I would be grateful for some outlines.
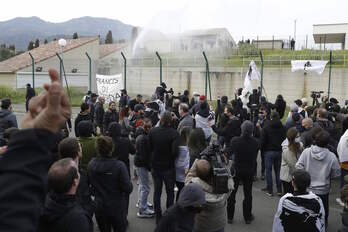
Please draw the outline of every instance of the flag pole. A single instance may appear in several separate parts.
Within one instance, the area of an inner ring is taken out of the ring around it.
[[[263,74],[264,64],[262,50],[260,50],[260,54],[261,68],[261,74],[260,89],[261,87],[260,92],[260,97],[262,96],[263,88]]]
[[[332,63],[332,51],[330,51],[330,59],[329,63],[330,61],[329,68],[329,74],[328,89],[328,99],[330,99],[330,93],[331,81],[331,77]]]

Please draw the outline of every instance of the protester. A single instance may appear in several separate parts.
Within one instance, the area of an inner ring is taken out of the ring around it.
[[[121,89],[121,94],[119,102],[119,110],[120,112],[122,108],[127,107],[130,100],[130,98],[127,93],[127,91],[128,90],[124,89],[122,91]]]
[[[135,110],[135,106],[138,104],[143,104],[142,101],[142,95],[138,94],[135,99],[133,99],[128,102],[128,106],[131,111],[134,111]]]
[[[179,111],[180,119],[177,130],[178,130],[179,134],[184,127],[188,127],[192,129],[194,127],[194,123],[193,119],[189,113],[189,106],[185,103],[181,103],[179,106]]]
[[[200,95],[198,99],[200,100],[197,102],[192,106],[191,105],[190,114],[194,116],[195,116],[198,111],[200,110],[200,105],[205,102],[206,102],[206,96],[202,95]]]
[[[189,105],[190,100],[189,97],[189,91],[187,90],[185,90],[183,95],[181,95],[178,97],[181,103],[185,103],[185,104]]]
[[[330,179],[340,176],[340,167],[336,157],[333,153],[329,151],[327,147],[329,143],[330,136],[328,132],[324,131],[320,131],[315,137],[315,144],[309,148],[305,149],[301,155],[296,165],[296,168],[307,171],[310,175],[312,180],[309,190],[310,190],[321,198],[325,209],[325,220],[327,224],[329,212],[329,199],[330,183]]]
[[[201,187],[198,184],[190,183],[183,188],[180,196],[175,205],[169,208],[164,214],[160,222],[156,228],[154,232],[192,232],[195,218],[196,215],[201,212],[206,202],[205,198],[205,194]]]
[[[311,185],[311,177],[308,172],[302,170],[298,170],[293,173],[291,182],[294,189],[294,193],[287,193],[281,198],[279,202],[277,211],[274,218],[273,227],[273,232],[300,231],[314,231],[325,232],[325,211],[321,199],[316,195],[311,192],[307,192],[307,188]]]
[[[111,228],[115,231],[122,232],[126,231],[127,224],[126,215],[126,198],[132,191],[132,186],[126,166],[123,162],[112,157],[112,153],[113,145],[111,137],[100,136],[97,140],[96,147],[98,155],[97,157],[92,159],[88,166],[88,175],[93,191],[97,205],[97,208],[95,213],[98,226],[101,232],[111,232]]]
[[[257,140],[253,136],[253,125],[251,121],[245,121],[241,126],[241,136],[232,138],[230,149],[232,150],[229,152],[234,154],[234,166],[235,170],[234,185],[234,189],[231,195],[228,200],[227,211],[228,219],[228,223],[232,223],[234,216],[236,199],[235,199],[238,188],[241,181],[243,184],[244,199],[243,202],[243,216],[246,224],[250,224],[254,219],[252,212],[252,188],[254,172],[254,167],[256,164],[257,155],[259,150],[259,144]]]
[[[190,101],[190,105],[189,103],[190,110],[198,103],[200,98],[200,94],[195,92],[194,92]]]
[[[129,109],[128,107],[124,107],[120,109],[119,118],[119,123],[121,127],[121,135],[124,137],[129,137],[129,134],[133,131],[133,127],[130,125],[129,114]]]
[[[329,133],[332,138],[337,138],[337,135],[334,124],[329,120],[328,119],[329,114],[328,113],[326,109],[322,108],[320,108],[317,112],[316,122],[314,122],[314,127],[320,127]]]
[[[222,96],[221,99],[221,101],[219,97],[218,97],[216,110],[215,111],[215,124],[216,124],[220,125],[219,124],[221,120],[222,115],[224,114],[224,110],[228,103],[228,97],[226,96]]]
[[[13,127],[18,128],[17,121],[15,114],[12,111],[11,99],[4,99],[2,100],[1,101],[0,120],[0,138],[3,138],[4,133],[6,129]]]
[[[179,135],[177,131],[171,127],[173,122],[173,120],[170,112],[166,111],[161,118],[159,127],[155,127],[150,131],[149,136],[149,140],[152,153],[152,174],[154,182],[154,205],[156,216],[156,223],[158,224],[162,216],[161,201],[161,195],[163,183],[164,182],[166,190],[167,196],[167,200],[166,204],[167,210],[174,202],[175,171],[175,160],[178,154],[178,149]]]
[[[110,101],[112,102],[109,102],[109,107],[107,111],[105,112],[103,122],[104,134],[107,135],[108,135],[109,131],[108,132],[109,126],[112,122],[118,122],[119,120],[119,114],[116,110],[116,103],[114,101]]]
[[[204,132],[205,136],[206,139],[208,143],[210,142],[212,134],[213,134],[213,129],[210,127],[215,124],[215,116],[213,112],[211,110],[210,112],[209,106],[207,102],[202,102],[199,106],[199,108],[195,116],[196,129],[197,128],[202,128]]]
[[[30,99],[34,97],[35,95],[35,91],[31,86],[29,83],[26,86],[26,105],[25,103],[26,108],[26,112],[28,112],[29,103]]]
[[[226,118],[228,118],[227,122],[223,128],[218,128],[214,125],[213,124],[212,128],[217,135],[222,137],[226,147],[230,146],[231,139],[235,137],[240,136],[241,132],[241,122],[240,118],[239,118],[233,114],[233,108],[229,106],[227,106],[226,108],[225,106],[224,114]]]
[[[348,185],[344,185],[344,186],[341,191],[341,196],[340,198],[343,203],[344,206],[343,211],[341,214],[342,218],[342,226],[339,231],[340,232],[344,232],[348,231]]]
[[[260,96],[257,90],[258,89],[254,89],[253,88],[252,93],[249,97],[249,101],[248,106],[250,109],[252,105],[254,105],[259,106],[260,102]]]
[[[310,118],[304,118],[302,121],[302,128],[300,137],[301,143],[302,143],[304,148],[310,147],[313,141],[312,140],[312,136],[313,120]]]
[[[94,123],[95,117],[95,105],[98,98],[98,95],[96,93],[92,93],[90,99],[87,103],[89,104],[90,112],[91,119],[92,123]]]
[[[78,137],[79,137],[79,134],[77,129],[80,122],[83,121],[88,121],[92,122],[92,120],[90,112],[90,105],[87,103],[82,103],[80,107],[81,111],[80,112],[75,120],[75,124],[74,129],[75,127],[75,136]]]
[[[95,105],[95,113],[94,120],[96,125],[99,129],[101,134],[104,132],[103,127],[103,122],[105,111],[104,107],[105,99],[104,97],[100,96],[99,98],[98,96],[98,100]]]
[[[287,141],[288,143],[284,146],[283,146],[281,167],[280,172],[280,179],[282,183],[283,188],[283,192],[284,194],[289,193],[293,193],[293,188],[291,182],[292,176],[295,170],[295,166],[297,162],[299,157],[301,154],[303,149],[300,141],[299,134],[299,133],[294,126],[287,131]]]
[[[86,172],[87,170],[88,164],[93,157],[95,157],[96,153],[95,145],[97,137],[92,136],[93,130],[93,124],[89,121],[81,121],[78,126],[77,128],[78,134],[79,132],[80,137],[78,137],[78,140],[81,145],[82,153],[82,157],[80,161],[79,168],[84,171]]]
[[[79,184],[80,178],[77,165],[72,158],[65,158],[54,163],[49,170],[47,182],[50,191],[46,199],[46,201],[40,221],[38,231],[43,232],[47,231],[60,232],[80,231],[89,232],[93,231],[93,224],[91,216],[84,210],[81,207],[77,202],[76,197],[76,192]]]
[[[341,178],[340,187],[342,188],[344,185],[344,178],[347,174],[348,176],[348,131],[347,129],[340,139],[337,149],[338,156],[341,168]],[[348,121],[346,121],[346,124],[348,124]],[[344,127],[346,127],[345,125]]]
[[[267,186],[261,190],[265,191],[268,196],[273,196],[272,166],[274,169],[278,195],[282,195],[282,191],[280,179],[281,157],[282,149],[281,145],[285,137],[285,133],[286,133],[285,129],[280,120],[278,112],[272,112],[271,116],[271,120],[267,126],[262,130],[261,139],[261,149],[264,153],[266,170],[266,180]]]
[[[190,127],[183,127],[180,133],[180,140],[178,150],[178,155],[175,161],[176,175],[176,186],[178,189],[176,197],[176,201],[178,201],[180,193],[185,184],[185,178],[187,173],[189,169],[190,158],[189,151],[188,146],[187,148],[188,139],[191,129]]]
[[[192,130],[188,138],[188,144],[190,159],[190,167],[191,167],[196,159],[200,158],[200,155],[202,151],[206,148],[208,144],[206,141],[204,131],[200,128],[196,128]]]
[[[136,151],[134,159],[134,163],[137,168],[137,172],[139,177],[138,198],[138,204],[139,212],[137,213],[137,217],[144,218],[154,217],[154,212],[151,208],[152,204],[148,203],[148,196],[150,192],[149,173],[151,170],[151,152],[149,140],[149,135],[148,135],[152,128],[152,122],[148,119],[144,119],[144,125],[136,130]]]
[[[223,231],[227,223],[227,210],[226,212],[227,200],[230,193],[220,194],[213,193],[212,180],[212,173],[211,166],[209,162],[205,160],[199,160],[197,159],[192,166],[185,180],[186,184],[192,183],[196,183],[202,188],[205,193],[206,204],[202,211],[195,216],[194,231],[197,232],[210,232]],[[233,190],[233,186],[228,185],[229,190]]]
[[[284,116],[286,108],[286,100],[285,102],[282,95],[278,95],[274,105],[275,110],[277,111],[280,117],[281,120]]]

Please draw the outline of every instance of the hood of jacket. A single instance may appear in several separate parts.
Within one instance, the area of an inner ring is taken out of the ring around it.
[[[51,193],[49,193],[46,199],[46,202],[43,211],[42,219],[47,222],[54,222],[60,219],[64,216],[72,209],[77,205],[75,195],[66,195]]]
[[[314,159],[320,161],[324,159],[326,155],[329,151],[327,148],[317,147],[319,146],[313,145],[310,149],[311,155]]]
[[[12,112],[6,109],[2,109],[4,110],[0,110],[0,118],[4,118],[11,114]]]
[[[111,122],[108,129],[109,133],[109,136],[113,138],[121,137],[121,129],[120,125],[116,122],[112,122],[112,124]]]
[[[210,113],[210,112],[209,108],[201,109],[200,107],[197,113],[199,115],[202,117],[206,118],[209,117]]]
[[[180,193],[179,199],[178,200],[178,204],[183,207],[186,207],[191,206],[196,207],[204,205],[206,202],[205,198],[205,194],[201,186],[195,183],[191,183],[184,187]]]
[[[225,200],[227,196],[227,194],[217,194],[213,193],[213,187],[204,181],[197,177],[193,177],[195,178],[192,178],[191,182],[194,183],[198,184],[203,190],[205,193],[205,198],[207,203],[217,203],[221,202]]]

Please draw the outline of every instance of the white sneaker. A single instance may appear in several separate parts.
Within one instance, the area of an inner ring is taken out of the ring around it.
[[[137,217],[142,218],[150,218],[154,217],[155,213],[154,211],[150,209],[146,209],[146,210],[142,212],[139,212],[137,213]]]
[[[149,202],[147,202],[148,209],[149,208],[153,208],[153,204],[152,204]],[[139,202],[136,203],[136,208],[139,208]]]
[[[177,192],[178,192],[178,189],[175,185],[174,191]]]
[[[336,202],[342,207],[346,206],[345,205],[340,198],[336,198]]]

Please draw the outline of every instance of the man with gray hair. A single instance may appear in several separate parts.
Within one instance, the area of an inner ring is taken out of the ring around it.
[[[228,216],[228,223],[232,223],[234,215],[236,199],[235,198],[240,182],[243,182],[244,199],[243,204],[243,213],[244,219],[246,224],[250,224],[254,217],[252,214],[252,186],[253,180],[254,170],[256,163],[257,156],[259,149],[259,144],[257,140],[252,136],[253,132],[253,123],[250,121],[245,121],[241,126],[241,136],[233,138],[231,142],[230,148],[232,153],[234,154],[235,170],[236,171],[234,179],[234,189],[228,200],[227,210]]]
[[[313,120],[310,118],[306,118],[302,120],[302,129],[300,139],[302,143],[304,148],[310,147],[312,145],[313,141],[312,136]]]
[[[179,111],[180,119],[179,124],[177,129],[179,133],[182,129],[182,128],[187,127],[193,128],[194,124],[192,116],[189,113],[189,106],[185,103],[181,103],[179,106]]]

